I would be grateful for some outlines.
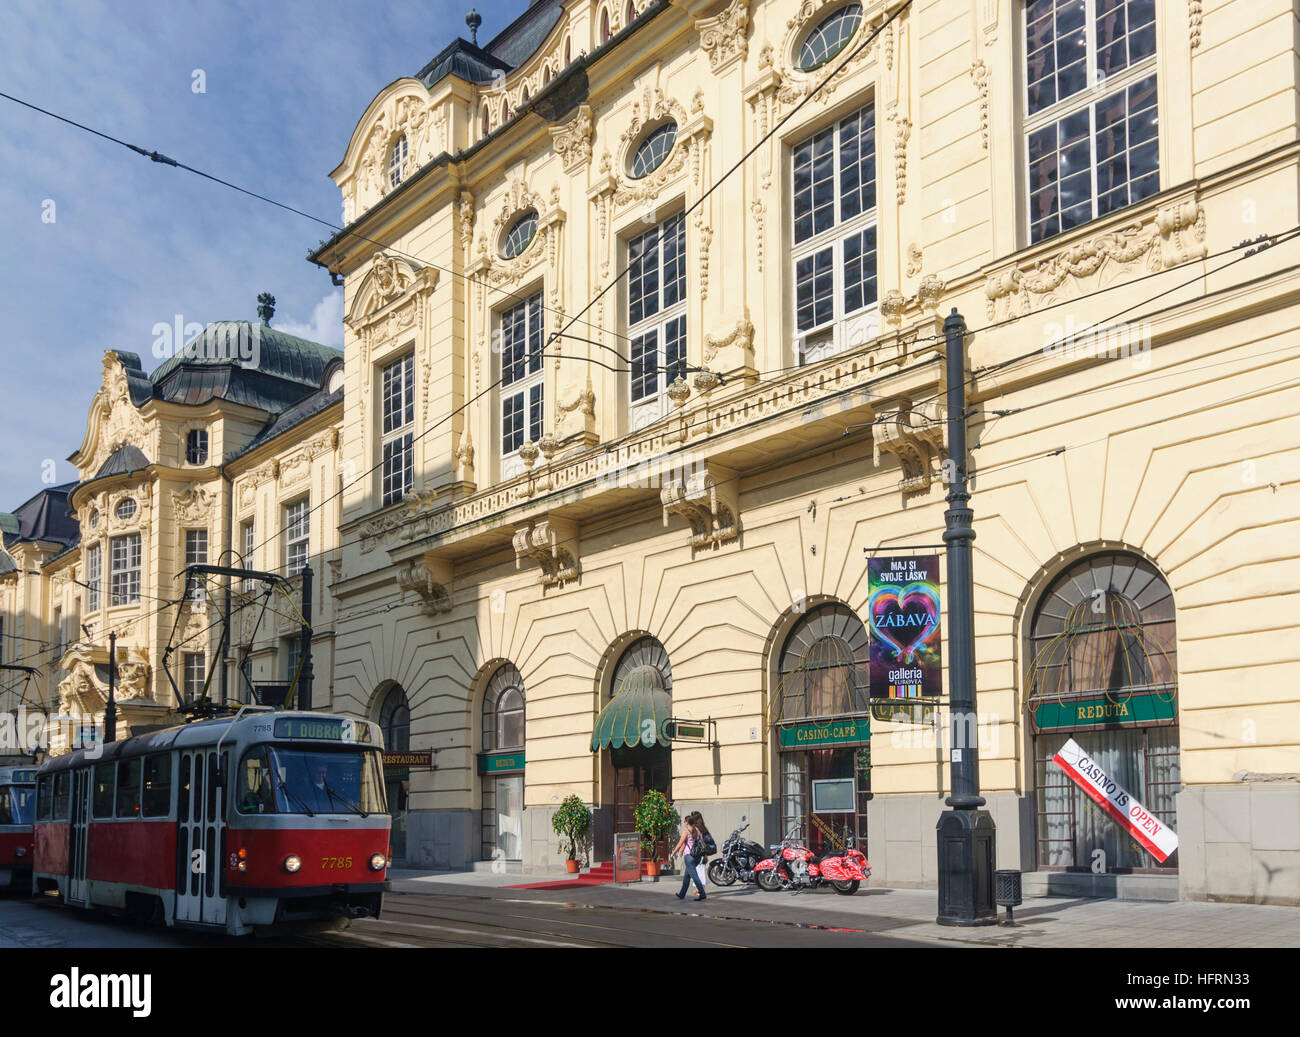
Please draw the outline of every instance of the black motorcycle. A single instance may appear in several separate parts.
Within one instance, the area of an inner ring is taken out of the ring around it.
[[[724,842],[719,855],[709,862],[707,869],[708,880],[718,886],[730,886],[739,879],[747,883],[755,881],[754,870],[756,864],[768,856],[762,846],[754,842],[741,839],[741,834],[750,826],[746,823],[733,831],[730,837]]]

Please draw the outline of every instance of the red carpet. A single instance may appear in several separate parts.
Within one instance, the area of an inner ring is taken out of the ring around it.
[[[597,865],[584,874],[578,874],[566,879],[514,885],[502,887],[508,889],[560,890],[583,888],[613,883],[615,878],[613,862],[608,862]],[[646,865],[642,863],[642,873],[646,875]]]

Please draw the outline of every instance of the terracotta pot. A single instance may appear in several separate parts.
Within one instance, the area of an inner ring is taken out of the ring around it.
[[[566,869],[569,874],[576,874],[579,870],[579,862],[576,860],[570,859],[566,861]]]
[[[648,876],[657,877],[660,875],[660,866],[659,862],[646,862],[646,872]]]

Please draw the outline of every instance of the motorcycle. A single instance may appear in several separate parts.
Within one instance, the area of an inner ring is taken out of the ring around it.
[[[708,881],[718,886],[730,886],[739,879],[747,883],[755,881],[755,866],[766,856],[766,852],[759,843],[741,839],[741,834],[750,827],[747,822],[733,831],[723,845],[719,856],[710,861],[707,868]],[[742,823],[747,819],[742,817]]]
[[[842,839],[843,847],[817,856],[799,840],[800,825],[796,825],[779,846],[773,846],[771,856],[755,865],[755,879],[760,888],[766,891],[814,889],[828,884],[840,895],[853,895],[870,875],[870,866],[865,856],[855,848],[853,835],[846,829]]]

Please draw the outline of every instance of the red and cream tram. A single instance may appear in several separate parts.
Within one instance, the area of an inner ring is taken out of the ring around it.
[[[25,893],[30,887],[33,853],[33,827],[36,769],[32,767],[0,767],[0,889],[12,888]]]
[[[67,904],[120,910],[176,925],[221,930],[237,936],[281,921],[334,916],[379,917],[387,883],[390,819],[386,811],[381,760],[382,740],[377,725],[343,716],[243,707],[236,716],[211,719],[74,752],[45,762],[36,774],[34,890],[58,890]]]

